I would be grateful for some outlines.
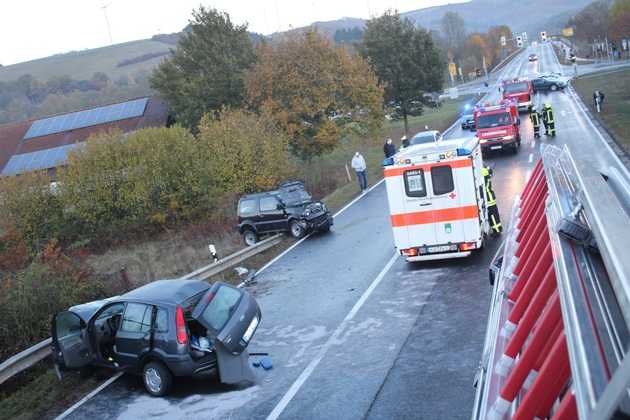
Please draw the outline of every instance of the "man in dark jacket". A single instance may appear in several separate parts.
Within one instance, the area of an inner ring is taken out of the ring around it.
[[[394,144],[393,143],[391,138],[388,138],[383,148],[385,158],[388,158],[396,154],[396,148]]]

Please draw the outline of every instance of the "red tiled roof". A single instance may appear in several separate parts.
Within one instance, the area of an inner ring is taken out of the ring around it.
[[[13,155],[43,150],[84,141],[91,135],[114,128],[127,132],[134,131],[142,128],[163,126],[167,124],[168,112],[167,105],[161,100],[151,97],[147,104],[144,115],[136,117],[53,134],[24,140],[22,139],[35,119],[11,124],[0,125],[0,172]]]

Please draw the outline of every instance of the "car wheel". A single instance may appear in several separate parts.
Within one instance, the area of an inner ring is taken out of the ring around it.
[[[516,155],[518,152],[519,148],[518,143],[516,143],[516,142],[512,144],[512,150],[511,148],[512,154]]]
[[[258,241],[258,235],[251,229],[246,229],[243,233],[243,237],[244,241],[247,246],[251,246],[255,245]]]
[[[305,230],[303,226],[299,221],[293,220],[290,224],[290,230],[291,236],[292,236],[297,239],[301,238],[305,235]]]
[[[556,91],[558,90],[558,86],[554,84],[550,86],[550,90],[555,92]]]
[[[159,397],[166,395],[169,392],[172,385],[173,377],[172,373],[160,362],[148,362],[143,369],[143,381],[145,388],[149,394]]]

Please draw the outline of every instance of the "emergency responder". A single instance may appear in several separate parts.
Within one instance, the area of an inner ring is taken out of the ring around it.
[[[388,158],[396,154],[396,147],[393,143],[392,139],[388,138],[385,143],[383,149],[385,157],[386,158]]]
[[[485,165],[482,169],[482,174],[484,178],[484,186],[486,194],[486,201],[487,214],[493,235],[501,234],[502,230],[502,226],[496,201],[496,197],[492,187],[492,183],[491,179],[493,175],[493,170]]]
[[[530,119],[533,125],[534,135],[535,139],[540,137],[540,115],[537,110],[536,107],[531,107]]]
[[[553,111],[550,103],[545,103],[542,112],[542,120],[545,127],[545,135],[555,137],[556,133],[555,128],[555,123]]]

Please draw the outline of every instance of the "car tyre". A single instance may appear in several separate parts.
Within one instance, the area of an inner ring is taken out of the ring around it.
[[[516,155],[518,152],[519,148],[519,144],[515,142],[516,143],[513,143],[511,151],[512,151],[512,154]]]
[[[145,388],[150,395],[160,397],[166,395],[172,387],[173,377],[172,373],[162,363],[153,361],[146,364],[145,365],[142,372],[142,377]]]
[[[553,83],[550,87],[550,90],[554,92],[558,90],[558,86],[554,84]]]
[[[250,229],[247,229],[243,231],[243,238],[244,242],[247,246],[251,246],[255,245],[258,241],[258,236],[254,230]]]
[[[303,237],[305,233],[305,229],[302,224],[298,221],[296,220],[292,220],[289,226],[290,229],[289,229],[291,236],[297,239],[301,238]]]

